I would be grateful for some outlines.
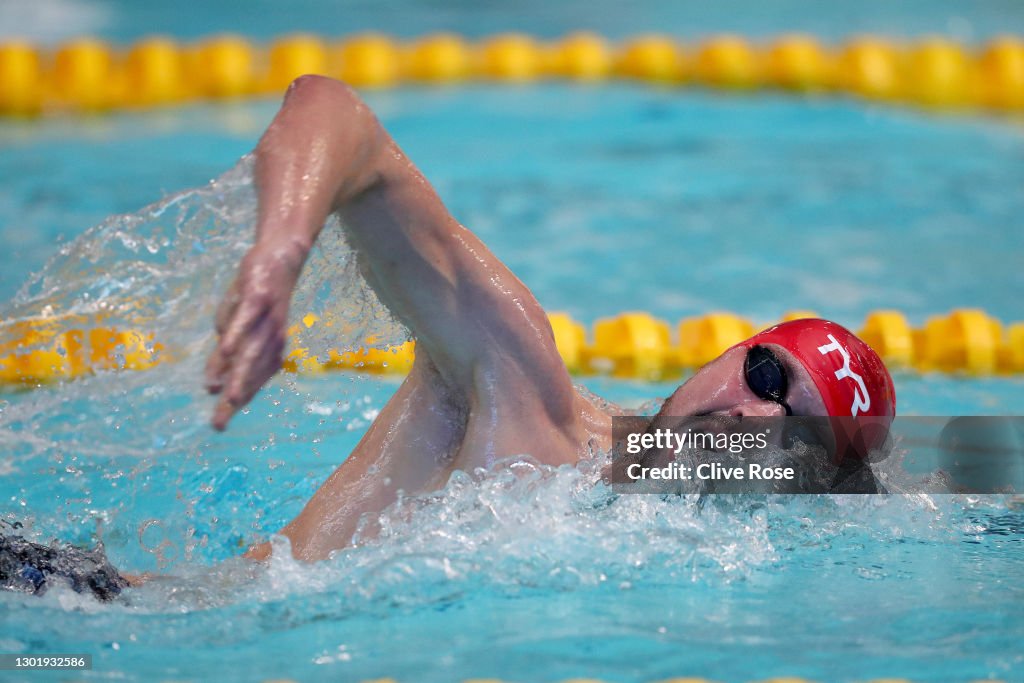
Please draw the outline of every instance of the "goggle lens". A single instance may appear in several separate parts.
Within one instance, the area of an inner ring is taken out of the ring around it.
[[[757,345],[750,348],[745,359],[745,375],[747,383],[755,395],[762,399],[778,403],[784,407],[787,415],[792,415],[792,411],[784,400],[788,389],[788,377],[784,366],[777,356],[768,348],[764,346]]]

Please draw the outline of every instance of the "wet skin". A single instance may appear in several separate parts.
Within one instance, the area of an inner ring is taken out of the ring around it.
[[[308,254],[329,214],[338,213],[368,281],[385,305],[408,327],[418,342],[414,367],[354,450],[320,488],[297,518],[282,530],[297,558],[316,561],[349,544],[361,516],[379,512],[395,500],[398,490],[413,493],[441,488],[455,469],[470,470],[525,453],[548,465],[573,464],[611,446],[611,419],[615,411],[576,390],[556,348],[547,316],[529,290],[470,232],[449,214],[429,183],[409,161],[356,94],[341,82],[310,76],[297,79],[255,151],[259,213],[256,243],[243,260],[217,315],[218,344],[207,364],[207,388],[219,396],[211,424],[221,430],[281,367],[291,295]],[[735,347],[704,367],[665,401],[662,414],[683,416],[714,413],[743,416],[783,416],[782,405],[756,397],[744,380],[745,349]],[[796,415],[825,415],[824,402],[807,373],[784,348],[771,345],[789,371],[790,387],[786,398]],[[261,560],[272,553],[268,543],[252,547],[247,556]]]

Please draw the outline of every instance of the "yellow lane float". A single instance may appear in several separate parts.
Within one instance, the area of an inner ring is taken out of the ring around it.
[[[928,107],[955,107],[967,104],[970,91],[971,65],[969,57],[961,46],[951,41],[940,38],[931,38],[920,43],[911,50],[905,67],[906,73],[903,81],[909,101]]]
[[[979,88],[976,94],[984,106],[1000,110],[1024,110],[1024,41],[1009,36],[996,39],[989,44],[978,60],[978,72]]]
[[[903,368],[908,367],[914,362],[915,352],[914,333],[904,315],[899,311],[883,310],[873,312],[868,315],[864,325],[858,335],[881,356],[888,365]]]
[[[129,51],[124,62],[123,84],[124,88],[123,101],[132,105],[147,107],[180,102],[186,94],[183,53],[173,41],[165,38],[149,38],[136,43]]]
[[[999,371],[1006,373],[1019,372],[1024,371],[1024,323],[1016,323],[1009,326],[1006,331],[1005,342],[1000,348],[999,357]]]
[[[674,367],[669,324],[643,312],[633,312],[598,320],[594,326],[594,344],[587,353],[589,369],[598,372],[606,372],[618,377],[658,380],[670,374]]]
[[[461,37],[451,34],[436,34],[413,42],[406,52],[404,60],[406,76],[411,80],[421,82],[443,83],[459,81],[467,77],[471,66],[471,53],[468,45]]]
[[[0,42],[0,115],[25,117],[49,111],[99,112],[116,108],[164,106],[188,100],[280,95],[294,78],[304,74],[328,75],[361,87],[385,87],[405,83],[453,83],[469,78],[487,81],[527,82],[546,77],[594,82],[615,78],[675,85],[688,84],[730,90],[769,88],[794,92],[839,92],[865,98],[932,108],[978,108],[1007,113],[1024,111],[1024,42],[1016,36],[1001,36],[978,48],[936,36],[905,45],[877,36],[861,36],[837,46],[827,46],[811,35],[790,34],[760,43],[735,35],[712,36],[687,46],[667,35],[643,35],[615,43],[591,32],[575,32],[553,41],[539,41],[528,35],[508,32],[472,42],[453,34],[433,34],[403,42],[373,32],[333,41],[309,34],[285,35],[262,46],[233,35],[212,36],[185,47],[168,38],[145,38],[130,46],[117,47],[93,38],[74,39],[49,50],[21,41]]]
[[[694,75],[697,82],[704,85],[723,88],[738,89],[751,88],[759,84],[760,73],[756,51],[746,40],[738,36],[726,35],[713,38],[703,43],[699,48],[694,61]]]
[[[476,61],[476,73],[486,79],[518,82],[533,80],[541,75],[545,60],[541,47],[533,38],[522,34],[503,34],[486,40],[477,48]]]
[[[19,116],[31,116],[39,113],[42,107],[44,81],[42,75],[41,62],[38,50],[26,42],[11,42],[0,45],[0,114]]]
[[[82,38],[63,45],[56,51],[51,88],[57,100],[65,106],[85,112],[97,112],[113,105],[112,84],[114,80],[113,61],[113,52],[110,46],[100,41],[89,38]]]
[[[62,380],[74,379],[101,371],[133,370],[137,371],[149,369],[166,360],[162,345],[153,342],[153,336],[136,331],[104,327],[61,329],[61,321],[36,320],[11,324],[4,331],[5,342],[0,345],[0,385],[27,388]]]
[[[821,90],[831,86],[833,68],[832,59],[814,37],[803,35],[791,35],[780,38],[771,45],[766,55],[764,69],[768,83],[784,89],[800,91]]]
[[[619,51],[615,65],[615,73],[623,77],[637,80],[668,83],[684,81],[687,72],[684,52],[679,45],[668,36],[652,35],[643,36],[627,41]]]
[[[1003,332],[1001,323],[979,309],[960,309],[947,316],[930,318],[923,329],[916,332],[917,348],[916,364],[922,370],[937,370],[947,372],[960,371],[972,374],[989,374],[998,370],[1000,349],[1003,345]]]
[[[595,321],[590,339],[584,325],[565,313],[549,314],[553,340],[569,371],[577,375],[605,374],[621,378],[655,381],[677,377],[685,369],[693,370],[712,360],[730,347],[774,323],[760,324],[726,311],[681,320],[674,340],[669,322],[645,312],[629,312]],[[1024,373],[1024,321],[1006,325],[978,309],[957,309],[944,316],[933,316],[920,328],[912,328],[902,312],[891,310],[871,311],[857,332],[895,371],[945,372],[972,375]],[[0,325],[0,386],[29,387],[104,371],[144,370],[169,360],[170,353],[149,334],[72,319],[44,318]],[[283,362],[285,372],[311,374],[340,370],[397,375],[409,372],[416,354],[414,341],[389,346],[372,337],[353,349],[328,349],[317,356],[311,352],[301,333],[318,325],[333,326],[310,313],[289,330],[290,350]],[[778,322],[817,317],[813,311],[797,310],[786,313]]]
[[[390,86],[398,82],[401,76],[402,64],[400,48],[391,38],[380,34],[363,34],[343,41],[334,48],[334,57],[339,66],[330,74],[357,87],[369,87],[374,88]]]
[[[682,320],[679,325],[679,340],[678,355],[681,366],[691,368],[699,367],[709,362],[733,345],[750,337],[755,333],[754,325],[750,321],[731,313],[713,313],[708,315]]]
[[[902,84],[900,79],[902,57],[900,51],[888,41],[867,37],[856,39],[846,44],[838,58],[835,73],[835,84],[837,89],[863,98],[877,100],[889,100],[898,96]]]
[[[612,70],[613,62],[612,52],[608,44],[603,38],[592,33],[582,32],[569,35],[552,47],[549,57],[549,72],[556,77],[585,81],[596,81],[605,79]]]
[[[327,75],[328,71],[328,52],[324,44],[315,36],[296,34],[274,41],[270,48],[268,58],[268,68],[262,91],[282,94],[291,82],[300,76],[307,74]]]
[[[255,49],[245,40],[239,36],[223,35],[202,41],[195,48],[187,54],[188,73],[192,86],[191,91],[201,96],[217,99],[235,98],[255,92],[256,75],[255,64]]]

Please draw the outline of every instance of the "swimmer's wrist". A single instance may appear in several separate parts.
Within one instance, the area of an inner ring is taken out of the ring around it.
[[[315,242],[315,236],[311,239],[303,235],[290,234],[285,238],[280,246],[284,255],[288,258],[290,263],[294,263],[299,269],[303,266]]]
[[[268,254],[296,279],[300,273],[312,248],[313,241],[300,235],[262,232],[253,248]]]
[[[303,216],[296,216],[292,215],[283,220],[260,220],[256,232],[256,244],[261,247],[273,248],[284,254],[299,256],[303,262],[319,235],[319,226],[313,227],[310,220]]]

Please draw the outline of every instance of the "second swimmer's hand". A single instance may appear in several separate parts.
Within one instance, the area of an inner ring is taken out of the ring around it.
[[[223,430],[234,414],[248,403],[263,385],[281,368],[284,351],[290,299],[308,250],[291,242],[279,241],[256,244],[243,258],[237,275],[220,306],[216,315],[217,345],[206,365],[206,388],[211,394],[220,395],[212,419],[214,429]]]

